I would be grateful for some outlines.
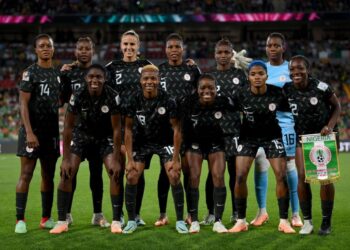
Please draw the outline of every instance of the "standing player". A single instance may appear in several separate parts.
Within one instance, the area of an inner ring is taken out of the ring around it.
[[[197,233],[201,230],[198,220],[199,184],[203,160],[208,158],[209,169],[212,175],[214,187],[213,193],[215,222],[213,227],[213,231],[219,233],[225,233],[227,230],[221,221],[226,199],[226,190],[224,178],[225,168],[225,147],[223,129],[222,131],[221,122],[228,113],[226,112],[231,106],[227,98],[223,97],[217,96],[215,77],[209,74],[204,74],[199,77],[198,83],[197,94],[188,97],[181,108],[181,114],[185,154],[190,170],[190,186],[189,190],[190,200],[189,205],[192,221],[189,233]]]
[[[63,98],[65,103],[67,104],[72,94],[76,93],[85,82],[84,75],[85,77],[86,70],[92,63],[92,57],[94,53],[94,44],[90,37],[80,37],[76,43],[75,56],[77,61],[70,65],[65,65],[67,70],[63,70],[61,77],[63,85]],[[93,208],[93,216],[91,222],[93,225],[97,225],[103,227],[109,227],[110,225],[103,215],[102,210],[103,189],[102,166],[102,159],[97,151],[96,151],[86,156],[89,162],[90,178],[90,188],[92,192]],[[71,213],[71,209],[74,192],[76,188],[76,175],[74,175],[72,193],[67,212],[67,220],[70,225],[73,221]]]
[[[179,159],[179,152],[181,141],[181,132],[179,120],[177,118],[177,109],[175,101],[169,98],[167,94],[159,88],[159,69],[153,65],[146,65],[142,69],[140,82],[143,90],[130,97],[125,110],[125,143],[128,160],[126,171],[127,183],[125,189],[125,197],[129,220],[122,233],[133,233],[137,228],[135,208],[137,189],[137,182],[144,170],[147,157],[151,158],[153,154],[158,154],[162,163],[163,163],[171,185],[175,206],[177,220],[176,225],[176,230],[180,233],[188,233],[188,230],[183,219],[184,196],[181,181],[181,167]]]
[[[121,125],[119,105],[120,101],[117,95],[109,86],[105,85],[107,77],[107,72],[103,66],[97,64],[93,64],[86,69],[85,83],[75,95],[71,97],[65,121],[65,126],[63,134],[64,152],[61,168],[61,178],[58,190],[57,200],[58,216],[59,216],[57,225],[49,232],[53,234],[59,234],[68,230],[68,224],[66,220],[66,216],[72,190],[72,180],[76,174],[83,158],[97,151],[103,160],[108,174],[110,178],[110,192],[112,204],[113,216],[113,221],[111,227],[111,233],[121,233],[120,215],[117,214],[117,197],[121,195],[118,181],[118,177],[121,167],[120,168]]]
[[[151,63],[149,60],[138,58],[140,43],[139,35],[133,30],[128,30],[122,34],[120,43],[121,51],[123,55],[122,59],[114,60],[107,64],[106,67],[110,75],[110,79],[107,83],[120,95],[122,108],[129,96],[140,90],[139,81],[142,67]],[[145,184],[144,175],[142,175],[138,183],[138,190],[136,208],[137,217],[136,218],[138,225],[145,225],[145,222],[140,217],[140,212],[144,190]],[[121,150],[122,154],[121,160],[122,168],[125,166],[125,149],[123,145]],[[121,172],[120,176],[121,186],[123,189],[123,184],[124,172]],[[118,206],[122,207],[123,203],[123,196],[121,196],[118,203]]]
[[[166,51],[167,61],[159,65],[160,75],[160,84],[164,91],[168,93],[171,98],[175,99],[178,107],[183,102],[186,97],[192,94],[196,91],[196,86],[198,78],[200,74],[200,70],[197,65],[192,65],[187,61],[183,61],[184,46],[182,37],[176,33],[171,33],[166,39]],[[166,210],[169,186],[168,178],[164,167],[162,165],[158,181],[158,197],[160,212],[160,216],[155,223],[155,226],[162,226],[168,224],[168,219],[166,215]],[[188,196],[189,172],[188,165],[185,160],[185,156],[181,158],[181,164],[184,176],[184,183],[188,204]]]
[[[299,215],[299,203],[297,190],[298,182],[298,177],[295,162],[296,134],[294,128],[294,120],[291,112],[284,112],[278,111],[277,116],[282,132],[282,139],[286,151],[287,161],[287,181],[288,181],[290,201],[292,210],[292,218],[291,220],[292,226],[300,227],[303,225]],[[283,59],[283,55],[285,51],[285,37],[280,33],[272,33],[267,37],[266,48],[266,53],[269,61],[266,63],[268,75],[266,83],[277,87],[282,88],[286,82],[290,81],[288,66],[288,62]],[[259,208],[256,218],[250,223],[255,226],[260,226],[268,220],[268,214],[266,210],[266,203],[268,179],[268,171],[269,163],[264,152],[260,147],[256,158],[255,173],[255,182],[256,196]]]
[[[29,67],[23,72],[22,79],[20,83],[20,100],[21,126],[19,131],[18,148],[17,154],[21,160],[21,171],[19,180],[16,187],[16,213],[17,221],[15,229],[15,233],[26,233],[25,211],[29,187],[30,182],[38,159],[40,160],[41,168],[41,177],[42,217],[40,224],[40,228],[51,228],[55,225],[51,217],[51,211],[53,199],[54,185],[54,177],[56,162],[59,155],[59,136],[58,117],[59,99],[61,88],[59,73],[52,65],[52,60],[54,52],[54,46],[52,38],[46,34],[40,34],[34,40],[34,46],[37,57],[37,62]]]
[[[305,134],[312,134],[319,133],[322,135],[327,135],[337,130],[336,126],[341,110],[340,104],[338,99],[329,85],[321,81],[311,78],[309,74],[309,69],[310,65],[307,59],[303,56],[298,55],[291,58],[289,65],[290,75],[293,82],[285,85],[284,90],[288,99],[295,121],[295,126],[298,137]],[[298,188],[298,192],[302,211],[304,219],[304,225],[299,232],[301,234],[309,234],[313,232],[312,215],[312,196],[310,184],[305,183],[305,171],[304,162],[301,144],[297,142],[296,159],[299,179]],[[334,198],[335,192],[334,185],[332,183],[325,185],[321,185],[320,191],[322,212],[322,223],[319,231],[319,235],[328,235],[331,231],[331,220],[334,202]]]
[[[276,179],[276,193],[278,201],[280,220],[278,230],[287,233],[295,233],[288,221],[288,207],[289,203],[288,196],[288,188],[286,180],[286,170],[285,151],[282,142],[282,134],[276,116],[276,112],[288,110],[288,105],[285,101],[280,88],[266,84],[267,76],[267,69],[265,63],[259,59],[251,62],[248,68],[248,77],[250,85],[237,91],[235,99],[239,108],[243,113],[243,122],[241,128],[239,140],[238,153],[236,160],[236,169],[235,202],[238,214],[238,218],[236,224],[228,231],[234,233],[248,230],[248,224],[246,221],[246,210],[248,190],[247,189],[247,177],[252,163],[259,147],[263,147],[267,157],[274,171]]]
[[[233,44],[227,39],[221,39],[216,43],[215,50],[216,69],[211,72],[216,78],[217,95],[233,98],[233,96],[238,89],[247,84],[246,76],[243,70],[237,68],[232,64],[231,60],[233,56]],[[228,111],[226,116],[224,116],[221,122],[225,137],[225,154],[228,170],[230,176],[229,185],[231,191],[232,211],[231,221],[233,222],[237,218],[237,214],[234,201],[235,169],[235,161],[237,150],[240,127],[240,113],[237,111]],[[209,225],[215,222],[213,198],[213,188],[212,177],[209,171],[206,183],[206,200],[208,211],[209,213],[201,223],[204,225]]]

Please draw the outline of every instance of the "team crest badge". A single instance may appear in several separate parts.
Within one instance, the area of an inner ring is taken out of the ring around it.
[[[74,145],[74,141],[73,140],[70,142],[70,146],[73,146]]]
[[[186,73],[184,76],[184,78],[186,81],[190,81],[191,77],[190,74]]]
[[[142,67],[139,67],[138,70],[138,71],[141,75],[142,69]]]
[[[197,144],[192,144],[192,149],[196,149],[194,150],[199,149],[199,145]]]
[[[332,155],[330,149],[323,144],[324,145],[320,144],[319,145],[315,145],[311,150],[309,156],[312,163],[319,168],[323,168],[327,169],[327,164],[331,161]]]
[[[243,146],[242,145],[238,145],[237,150],[237,152],[241,152],[243,148]]]
[[[30,147],[26,146],[26,151],[29,153],[31,153],[35,150],[32,148],[28,148]]]
[[[61,83],[60,77],[58,75],[57,78],[58,83]]]
[[[240,80],[237,78],[233,78],[232,82],[237,85],[238,84],[240,83]]]
[[[285,75],[281,75],[279,78],[279,79],[281,82],[285,82],[286,80],[286,76]]]
[[[164,107],[160,107],[158,108],[158,112],[160,115],[164,115],[166,113],[166,109]]]
[[[310,97],[310,102],[312,105],[316,105],[318,103],[318,99],[316,97],[312,97],[311,99]]]
[[[276,104],[272,103],[270,103],[269,106],[269,110],[271,111],[275,111],[276,109]]]
[[[214,116],[216,119],[221,119],[222,117],[222,112],[219,111],[215,113]]]
[[[108,106],[105,105],[101,107],[101,111],[104,113],[107,113],[109,110]]]

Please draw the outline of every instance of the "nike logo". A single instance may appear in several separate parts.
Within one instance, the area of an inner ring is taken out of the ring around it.
[[[79,82],[81,80],[79,79],[75,79],[70,82],[74,83]]]
[[[42,83],[44,83],[48,80],[46,79],[42,80],[39,81]]]
[[[225,204],[221,204],[217,203],[216,206],[219,207],[223,207],[224,205]]]
[[[124,71],[122,70],[116,70],[116,73],[122,73]]]

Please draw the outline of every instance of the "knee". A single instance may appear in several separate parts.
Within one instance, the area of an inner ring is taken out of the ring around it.
[[[136,185],[138,181],[138,173],[137,175],[136,171],[132,171],[128,173],[127,173],[126,177],[127,181],[127,183],[132,185]]]
[[[213,179],[213,183],[215,187],[220,187],[224,186],[224,177],[223,175],[218,173],[215,173],[212,175]]]
[[[33,172],[29,171],[24,171],[21,173],[20,180],[21,182],[30,183],[31,180],[33,176]]]
[[[180,178],[179,174],[175,173],[172,173],[169,177],[169,182],[172,186],[176,185],[180,182]]]
[[[246,183],[247,178],[246,174],[242,173],[238,173],[236,176],[236,183],[237,185],[241,185]]]
[[[284,184],[284,182],[287,186],[287,181],[286,174],[284,172],[280,171],[279,170],[276,174],[276,182],[282,184]]]
[[[200,178],[199,174],[195,174],[197,175],[191,175],[190,178],[191,187],[193,188],[197,188],[199,186],[199,182]]]

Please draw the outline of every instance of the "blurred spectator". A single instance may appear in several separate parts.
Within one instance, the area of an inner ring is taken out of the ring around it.
[[[14,1],[4,0],[0,2],[0,14],[20,15],[39,14],[51,15],[68,14],[110,14],[131,13],[138,14],[143,13],[147,14],[154,13],[184,13],[188,14],[223,13],[252,12],[270,12],[327,11],[337,12],[342,11],[348,11],[350,7],[350,0],[307,0],[254,0],[250,1],[238,0],[194,0],[190,1],[180,0],[155,0],[151,1],[139,0],[69,0],[60,0],[56,1],[50,0],[38,0],[30,1],[20,0]]]

